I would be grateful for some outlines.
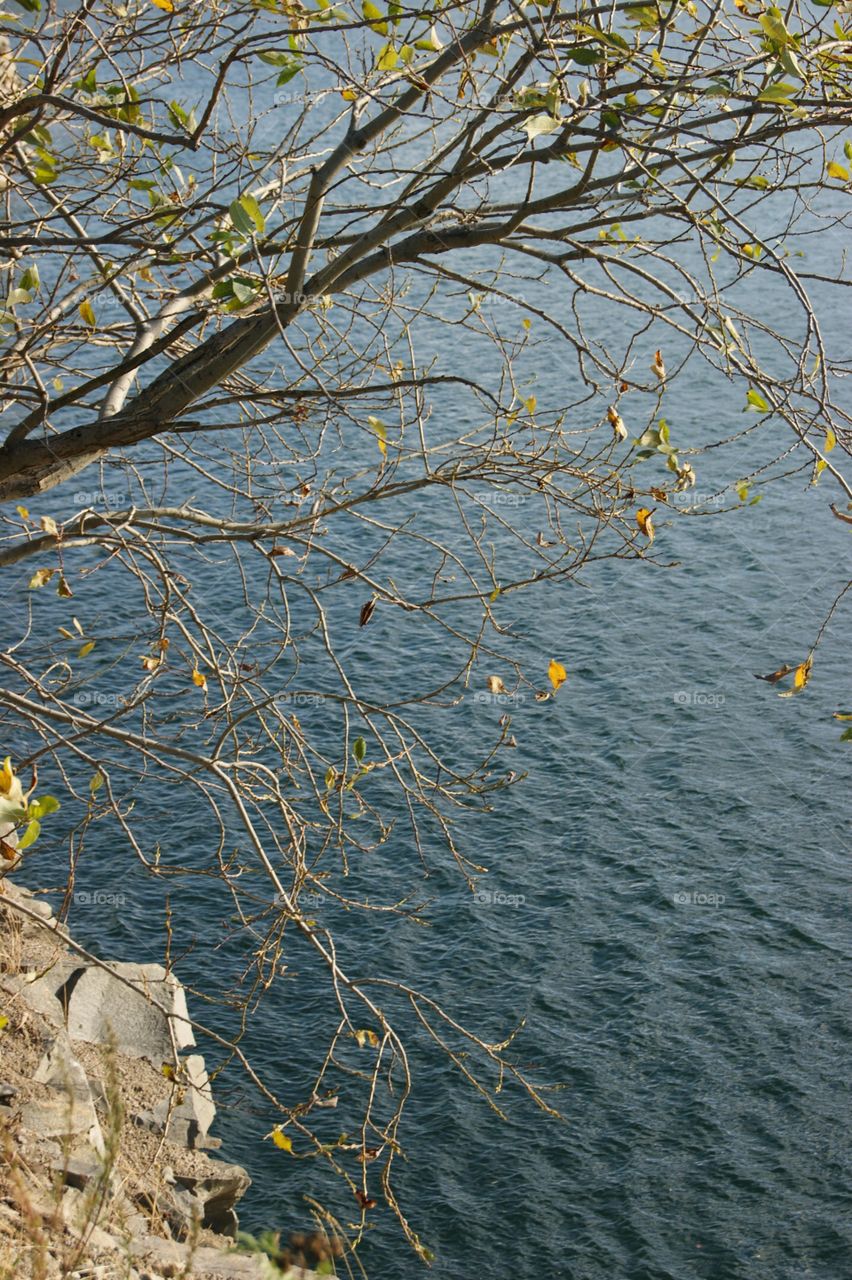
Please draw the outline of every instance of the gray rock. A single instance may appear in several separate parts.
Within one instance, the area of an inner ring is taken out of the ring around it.
[[[34,1082],[49,1085],[57,1096],[48,1103],[30,1102],[22,1110],[22,1120],[26,1127],[33,1128],[44,1136],[52,1136],[59,1133],[65,1136],[82,1135],[98,1153],[104,1153],[103,1137],[86,1075],[81,1065],[74,1056],[69,1038],[65,1030],[60,1030],[49,1045],[34,1074]],[[44,1117],[36,1120],[37,1127],[33,1125],[34,1111],[44,1107]],[[63,1126],[58,1130],[53,1126],[58,1123]]]
[[[94,1149],[83,1147],[65,1157],[61,1155],[51,1161],[49,1167],[52,1172],[58,1174],[65,1185],[84,1190],[90,1182],[95,1182],[103,1176],[104,1168],[103,1161]]]
[[[63,997],[75,973],[81,970],[77,960],[62,952],[45,972],[4,976],[3,985],[10,994],[17,995],[32,1009],[43,1016],[55,1027],[62,1027],[65,1022]]]
[[[177,979],[158,964],[113,963],[108,970],[96,966],[86,967],[69,987],[67,995],[67,1026],[71,1038],[93,1043],[105,1043],[113,1036],[117,1050],[128,1056],[145,1058],[158,1067],[173,1060],[172,1040],[168,1029],[171,1023],[178,1050],[195,1044],[189,1023],[184,991]],[[152,997],[165,1012],[151,1004],[147,996]],[[133,983],[132,987],[113,975],[119,975]]]
[[[265,1255],[228,1252],[207,1246],[202,1246],[193,1251],[190,1274],[194,1280],[281,1280],[281,1275]],[[147,1234],[134,1241],[131,1247],[131,1255],[137,1263],[150,1261],[154,1268],[182,1267],[189,1261],[190,1251],[187,1246]],[[312,1280],[313,1272],[303,1272],[304,1280]]]
[[[74,1187],[66,1187],[61,1200],[61,1217],[72,1233],[86,1239],[88,1250],[118,1252],[122,1247],[121,1243],[109,1233],[93,1223],[93,1208],[85,1194]]]
[[[234,1206],[251,1184],[251,1178],[241,1166],[215,1162],[215,1170],[204,1176],[180,1175],[175,1176],[175,1186],[168,1194],[172,1209],[170,1218],[181,1234],[191,1231],[195,1223],[227,1236],[234,1237],[239,1226]]]
[[[216,1114],[216,1110],[203,1057],[199,1055],[191,1055],[182,1061],[182,1069],[177,1076],[181,1099],[176,1105],[172,1105],[172,1099],[165,1099],[154,1107],[153,1113],[154,1125],[171,1140],[191,1148],[198,1147],[206,1138]]]

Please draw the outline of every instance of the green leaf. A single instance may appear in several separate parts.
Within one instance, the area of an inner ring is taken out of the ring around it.
[[[399,64],[399,54],[393,45],[389,43],[382,48],[378,57],[376,66],[379,71],[387,71],[392,70]]]
[[[240,281],[235,279],[231,283],[233,297],[243,306],[248,304],[255,300],[257,293],[256,289],[247,285]]]
[[[776,103],[784,103],[790,100],[790,95],[796,92],[796,86],[790,84],[786,82],[777,82],[768,86],[757,95],[757,102]]]
[[[786,27],[781,11],[775,6],[770,6],[767,11],[758,17],[758,23],[763,30],[770,44],[776,49],[782,49],[788,45],[794,43],[793,39]]]
[[[364,17],[370,24],[373,31],[379,34],[387,36],[388,32],[388,24],[381,10],[370,0],[363,0],[362,7],[362,12]]]
[[[590,66],[605,61],[606,57],[606,53],[601,49],[597,49],[588,45],[583,46],[576,46],[565,51],[568,58],[577,65],[586,66]]]
[[[262,234],[265,228],[265,218],[255,198],[249,194],[244,194],[239,199],[239,204],[251,218],[258,233]]]
[[[294,59],[289,66],[284,67],[277,78],[276,83],[276,87],[280,87],[286,84],[297,74],[302,70],[303,66],[302,60]]]
[[[21,278],[20,287],[23,289],[33,293],[39,290],[40,282],[38,266],[34,265],[25,270]]]
[[[231,221],[236,230],[244,237],[251,236],[256,230],[256,225],[254,219],[244,207],[240,200],[233,201],[229,208],[229,213]]]
[[[761,412],[769,412],[769,405],[762,395],[754,389],[750,388],[747,394],[747,402],[749,406]]]
[[[365,758],[367,746],[364,737],[357,737],[352,746],[352,754],[357,763],[361,763]]]
[[[270,65],[278,67],[288,67],[294,60],[292,54],[281,51],[266,51],[260,51],[257,55],[260,59]]]
[[[104,784],[104,776],[98,771],[92,778],[89,785],[90,794],[95,794]]]
[[[27,812],[29,818],[39,820],[60,809],[60,803],[56,798],[50,795],[46,795],[29,805]]]
[[[549,134],[561,128],[563,121],[559,118],[546,114],[539,114],[524,121],[519,127],[525,131],[530,141],[539,136]]]
[[[18,842],[18,848],[22,851],[26,849],[32,845],[38,837],[41,829],[38,819],[33,819],[28,825],[23,835]]]

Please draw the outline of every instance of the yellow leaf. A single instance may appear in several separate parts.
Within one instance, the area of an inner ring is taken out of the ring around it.
[[[537,399],[533,394],[524,401],[524,404],[529,414],[534,415],[537,404]]]
[[[357,98],[357,92],[353,87],[348,87],[340,91],[340,96],[346,101],[355,101]]]
[[[7,795],[10,793],[13,781],[15,776],[11,765],[11,757],[7,756],[4,761],[1,769],[0,767],[0,793]]]
[[[95,314],[91,302],[86,298],[79,306],[78,310],[81,317],[88,327],[94,328],[96,324]]]
[[[104,777],[100,772],[96,772],[93,776],[90,782],[89,787],[91,794],[95,794],[104,784]],[[163,1072],[164,1076],[167,1072],[167,1069],[164,1065]]]
[[[162,660],[159,656],[141,655],[140,659],[143,666],[148,672],[153,672],[158,668]]]
[[[280,1130],[281,1129],[277,1127],[272,1130],[270,1136],[273,1142],[276,1147],[289,1153],[293,1150],[291,1138]]]
[[[359,1047],[363,1048],[368,1044],[373,1047],[378,1047],[380,1042],[377,1033],[370,1029],[359,1029],[353,1033]]]
[[[20,505],[15,508],[17,512],[23,520],[28,520],[30,516],[29,510]]]
[[[192,679],[194,684],[203,690],[206,690],[207,684],[206,676],[195,668],[192,673]]]
[[[554,690],[557,691],[567,678],[567,672],[563,665],[554,659],[550,662],[548,670],[548,675]]]
[[[38,569],[29,581],[29,588],[34,590],[43,587],[54,575],[57,571],[54,569]]]
[[[364,16],[370,23],[372,30],[379,34],[387,35],[388,29],[387,22],[383,20],[384,16],[377,6],[369,0],[363,0],[362,7],[362,12]]]
[[[156,7],[166,12],[171,13],[175,11],[175,6],[172,0],[151,0],[151,3]]]
[[[809,658],[797,667],[794,676],[793,687],[797,690],[803,689],[806,685],[809,679],[812,666],[812,659]]]
[[[813,665],[812,658],[809,657],[806,661],[798,665],[795,670],[793,680],[793,686],[791,690],[779,694],[780,697],[791,697],[805,688],[809,680],[812,666]]]
[[[836,162],[829,162],[826,167],[827,173],[829,177],[838,179],[844,182],[848,182],[850,177],[849,172],[846,167]]]
[[[636,523],[640,530],[648,539],[649,545],[653,542],[655,534],[652,521],[653,509],[641,508],[636,512]]]
[[[386,457],[387,451],[386,436],[387,438],[387,429],[384,423],[379,419],[372,415],[368,415],[368,422],[375,433],[377,438],[379,449],[383,457]]]
[[[0,1015],[0,1030],[4,1030],[7,1026],[9,1021],[8,1017],[4,1015]]]
[[[525,330],[529,331],[531,328],[532,322],[530,318],[526,317],[522,321],[522,325]]]
[[[386,71],[394,69],[397,65],[399,61],[399,56],[396,50],[392,44],[388,44],[382,50],[377,61],[377,69],[381,71]]]
[[[96,643],[94,640],[90,640],[81,647],[78,653],[78,658],[85,658],[94,648]]]
[[[830,427],[826,431],[824,446],[824,451],[827,453],[832,451],[836,445],[837,442],[835,433]]]

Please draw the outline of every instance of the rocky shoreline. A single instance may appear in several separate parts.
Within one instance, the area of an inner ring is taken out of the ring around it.
[[[251,1183],[246,1170],[210,1155],[221,1143],[209,1133],[217,1113],[203,1057],[197,1053],[182,986],[159,965],[101,961],[80,949],[46,903],[6,878],[0,889],[0,1140],[3,1146],[0,1179],[0,1280],[61,1280],[168,1280],[178,1276],[212,1280],[287,1280],[319,1274],[296,1266],[283,1270],[261,1252],[236,1252],[237,1204]],[[333,1275],[333,1265],[319,1270]]]

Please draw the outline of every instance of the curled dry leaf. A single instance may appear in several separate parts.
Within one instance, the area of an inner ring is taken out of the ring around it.
[[[363,627],[368,624],[372,616],[376,606],[376,597],[372,597],[365,602],[360,611],[359,620],[359,626]]]
[[[754,673],[754,677],[770,683],[776,683],[791,673],[794,669],[790,664],[783,664],[780,668],[773,672],[765,675]]]
[[[607,417],[612,427],[615,437],[620,440],[625,440],[628,435],[627,429],[620,414],[613,406],[609,406],[607,413]]]
[[[378,1047],[380,1042],[379,1037],[376,1032],[370,1029],[359,1029],[352,1032],[359,1046],[364,1049],[368,1044],[372,1047]]]
[[[640,508],[636,514],[636,523],[641,532],[648,538],[649,545],[654,542],[655,533],[652,518],[655,509]]]
[[[653,372],[660,382],[664,381],[666,377],[666,369],[661,350],[659,348],[655,353],[654,360],[650,367]]]
[[[503,680],[497,676],[491,675],[487,677],[488,690],[492,694],[501,694],[506,692],[505,686]]]

